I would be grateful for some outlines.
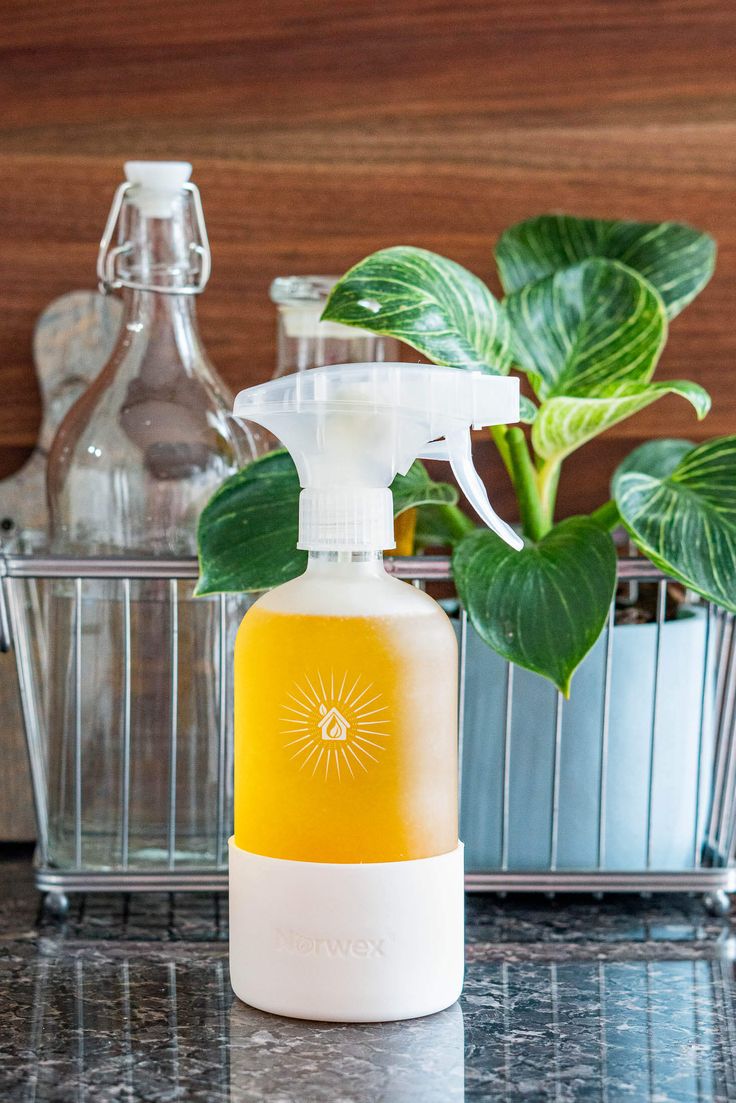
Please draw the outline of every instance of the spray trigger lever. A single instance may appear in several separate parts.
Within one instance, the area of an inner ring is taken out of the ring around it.
[[[443,440],[432,441],[425,446],[419,455],[420,459],[433,459],[449,461],[453,473],[465,496],[483,522],[503,540],[517,551],[524,548],[523,539],[504,521],[498,516],[491,506],[486,489],[474,466],[472,458],[470,431],[463,428],[449,432]]]

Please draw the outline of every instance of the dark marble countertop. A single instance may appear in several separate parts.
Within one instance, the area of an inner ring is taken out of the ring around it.
[[[467,982],[460,1004],[432,1018],[395,1024],[355,1026],[301,1023],[269,1016],[240,1005],[230,993],[227,970],[226,911],[221,897],[91,896],[75,899],[68,918],[61,927],[41,918],[27,857],[0,855],[0,1101],[103,1103],[107,1100],[308,1103],[453,1103],[458,1100],[668,1103],[736,1101],[736,992],[733,961],[736,944],[728,920],[709,918],[699,898],[522,899],[468,898]]]

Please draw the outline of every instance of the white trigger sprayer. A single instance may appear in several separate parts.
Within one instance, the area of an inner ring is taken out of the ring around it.
[[[353,550],[394,547],[390,486],[395,474],[405,474],[416,457],[448,461],[458,484],[483,522],[514,549],[523,548],[523,540],[494,512],[472,459],[470,430],[519,420],[519,380],[428,365],[396,364],[349,364],[318,368],[279,379],[242,391],[235,400],[234,414],[270,429],[285,445],[295,461],[301,485],[299,546],[308,550]]]

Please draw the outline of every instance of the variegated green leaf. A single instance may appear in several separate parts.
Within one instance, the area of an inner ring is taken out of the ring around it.
[[[521,395],[519,401],[519,421],[528,424],[532,424],[535,420],[538,412],[538,408],[528,397]]]
[[[505,302],[511,327],[515,358],[528,375],[538,396],[543,399],[555,396],[594,396],[606,394],[623,385],[647,383],[651,378],[666,338],[667,324],[662,300],[645,279],[616,262],[594,259],[555,273],[508,296]]]
[[[543,459],[557,462],[610,427],[638,412],[665,395],[672,393],[677,394],[691,402],[701,420],[710,410],[710,398],[707,392],[697,384],[687,381],[668,381],[656,384],[628,385],[609,397],[586,398],[582,397],[555,397],[542,404],[532,429],[532,440],[536,453]]]
[[[263,456],[227,479],[211,498],[200,515],[198,534],[200,577],[196,591],[198,596],[214,593],[258,591],[279,585],[302,573],[306,567],[307,553],[297,549],[299,480],[292,458],[284,449]]]
[[[559,523],[538,544],[528,544],[519,552],[512,549],[493,533],[482,529],[470,534],[456,547],[453,557],[453,572],[460,597],[476,630],[493,649],[510,661],[549,678],[567,696],[574,671],[596,641],[604,625],[616,584],[616,553],[610,535],[589,517],[573,517]]]
[[[673,472],[685,455],[696,446],[692,441],[676,438],[658,438],[646,442],[636,448],[620,463],[613,476],[612,486],[616,479],[630,472],[644,473],[659,478],[666,478]]]
[[[672,222],[654,223],[589,219],[559,214],[536,217],[513,226],[502,235],[496,249],[496,257],[503,285],[507,292],[514,292],[526,285],[590,257],[601,257],[619,261],[637,271],[656,287],[664,302],[669,319],[674,317],[705,287],[713,272],[716,253],[715,241],[708,235],[683,224]]]
[[[680,580],[689,588],[736,614],[736,435],[712,440],[689,450],[669,474],[663,474],[672,456],[671,447],[666,458],[655,449],[640,449],[626,460],[614,477],[613,486],[615,501],[624,524],[640,550],[667,574]]]
[[[437,254],[418,248],[398,246],[379,251],[365,258],[346,273],[333,288],[322,316],[325,320],[351,325],[396,338],[408,344],[437,364],[498,374],[507,374],[511,361],[508,325],[503,308],[479,279],[461,266]]]

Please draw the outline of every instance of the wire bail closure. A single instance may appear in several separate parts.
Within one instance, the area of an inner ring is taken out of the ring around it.
[[[116,189],[111,208],[100,243],[97,262],[98,285],[101,292],[107,294],[121,287],[164,294],[189,295],[200,294],[205,289],[211,273],[211,254],[199,189],[191,182],[183,183],[180,188],[190,196],[194,210],[196,231],[199,240],[189,243],[189,250],[200,259],[194,283],[180,286],[170,286],[151,284],[133,280],[120,273],[118,266],[119,259],[129,254],[134,247],[130,241],[117,246],[111,247],[118,224],[125,197],[130,190],[141,186],[127,180]]]

